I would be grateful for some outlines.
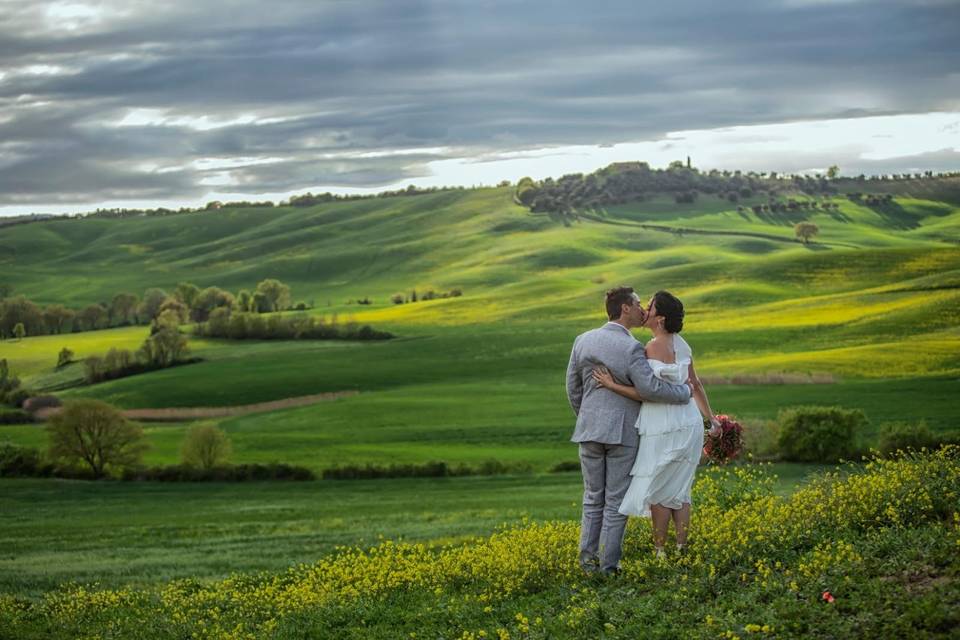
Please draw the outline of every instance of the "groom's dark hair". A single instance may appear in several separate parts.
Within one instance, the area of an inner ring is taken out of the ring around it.
[[[620,319],[623,304],[631,304],[634,299],[634,288],[623,286],[614,289],[608,290],[606,294],[606,310],[610,321]]]

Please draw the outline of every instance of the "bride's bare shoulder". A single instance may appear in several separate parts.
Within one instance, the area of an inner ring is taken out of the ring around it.
[[[670,341],[655,337],[645,344],[646,357],[658,360],[662,362],[671,362],[674,356],[672,346],[669,342]]]

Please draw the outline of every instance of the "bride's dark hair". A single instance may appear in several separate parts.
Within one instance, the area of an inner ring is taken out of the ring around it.
[[[653,297],[657,315],[664,317],[664,329],[671,333],[680,333],[683,327],[684,309],[682,302],[672,294],[664,290],[655,293]]]

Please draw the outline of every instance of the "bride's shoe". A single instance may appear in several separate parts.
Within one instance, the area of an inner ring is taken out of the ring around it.
[[[655,547],[655,555],[656,559],[661,560],[666,559],[666,555],[665,551],[663,547]]]

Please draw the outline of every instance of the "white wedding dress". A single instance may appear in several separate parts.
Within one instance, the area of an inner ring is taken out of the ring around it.
[[[692,397],[685,405],[643,402],[636,426],[640,435],[637,457],[631,472],[632,480],[619,509],[620,514],[651,517],[650,504],[659,504],[672,509],[680,509],[684,503],[691,503],[691,488],[704,444],[703,419]],[[647,359],[657,378],[675,384],[684,384],[688,378],[692,355],[690,347],[679,334],[672,334],[676,363],[667,363],[654,359]]]

